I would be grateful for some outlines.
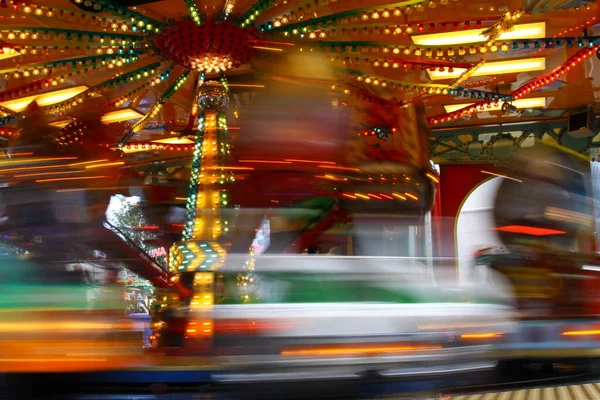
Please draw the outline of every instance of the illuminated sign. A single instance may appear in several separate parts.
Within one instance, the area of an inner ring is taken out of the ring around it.
[[[163,256],[167,256],[167,253],[165,248],[164,247],[161,247],[150,250],[148,253],[151,258],[157,258]]]

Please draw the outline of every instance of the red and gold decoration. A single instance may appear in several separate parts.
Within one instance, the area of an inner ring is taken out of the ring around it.
[[[156,37],[155,44],[163,56],[187,69],[209,73],[217,73],[224,72],[248,63],[252,58],[255,52],[253,44],[259,40],[260,36],[257,30],[240,28],[228,20],[217,22],[213,18],[199,25],[191,21],[181,21],[166,29]]]

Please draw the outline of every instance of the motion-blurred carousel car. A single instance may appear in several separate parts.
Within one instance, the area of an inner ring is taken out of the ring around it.
[[[535,360],[550,363],[566,359],[582,361],[599,357],[600,298],[597,293],[600,282],[600,258],[595,251],[594,237],[595,223],[589,161],[580,155],[560,148],[540,145],[527,151],[522,151],[513,166],[505,168],[505,177],[497,192],[494,209],[495,228],[505,247],[501,252],[492,248],[479,253],[475,263],[480,266],[487,266],[509,281],[519,313],[519,326],[507,338],[507,342],[497,348],[503,358],[517,362]],[[494,278],[488,281],[494,285]]]

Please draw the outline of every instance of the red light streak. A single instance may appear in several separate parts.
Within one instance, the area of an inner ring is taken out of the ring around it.
[[[540,236],[559,235],[566,234],[566,232],[558,230],[549,229],[518,225],[510,225],[512,226],[507,226],[495,228],[496,231],[515,233],[534,236]]]

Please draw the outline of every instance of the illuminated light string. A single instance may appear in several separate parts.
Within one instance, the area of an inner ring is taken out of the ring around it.
[[[342,58],[338,56],[331,57],[331,62],[340,62],[344,65],[353,64],[362,64],[376,68],[409,69],[427,69],[443,71],[448,70],[449,72],[453,72],[453,68],[470,68],[473,64],[463,63],[455,63],[433,60],[426,62],[416,60],[412,60],[395,58],[373,59],[366,57],[346,57]]]
[[[139,60],[139,52],[132,49],[126,52],[121,50],[117,54],[97,55],[66,59],[55,60],[47,62],[41,62],[26,64],[21,64],[15,68],[6,69],[2,71],[6,74],[16,71],[19,71],[23,77],[27,77],[31,75],[37,75],[44,70],[48,73],[54,68],[65,67],[69,66],[73,68],[84,66],[94,66],[100,63],[108,66],[113,65],[120,66],[124,63],[134,62]],[[37,70],[37,74],[33,72]]]
[[[108,107],[120,107],[132,98],[136,94],[146,88],[150,86],[155,86],[165,81],[170,77],[170,73],[173,67],[174,66],[169,66],[162,71],[157,74],[153,76],[148,76],[148,81],[144,82],[136,87],[125,94],[109,102]]]
[[[196,216],[198,190],[200,183],[200,176],[203,152],[202,150],[202,146],[204,134],[204,127],[205,117],[202,113],[198,120],[198,128],[196,132],[196,142],[194,146],[194,150],[190,173],[190,182],[188,188],[188,192],[185,215],[185,220],[182,239],[185,241],[190,240],[194,237],[194,223]]]
[[[150,142],[130,142],[123,146],[124,149],[129,150],[154,150],[175,151],[179,152],[184,151],[190,151],[194,149],[194,146],[190,144],[165,144]]]
[[[185,0],[185,3],[187,7],[191,17],[194,22],[199,26],[202,24],[202,20],[200,11],[197,6],[196,4],[196,0]]]
[[[450,89],[453,89],[459,86],[473,75],[479,68],[485,64],[485,60],[482,59],[474,65],[465,71],[451,84],[449,86]]]
[[[131,137],[143,129],[148,123],[152,119],[156,116],[166,101],[172,97],[186,81],[190,71],[186,69],[161,95],[157,101],[147,113],[131,127],[130,131],[126,133],[120,142],[120,146],[124,145]]]
[[[137,30],[137,26],[132,27],[130,21],[125,21],[126,17],[112,15],[115,18],[98,17],[96,13],[57,7],[49,7],[42,5],[11,0],[8,3],[9,8],[13,11],[24,14],[30,14],[36,16],[42,16],[61,19],[67,22],[74,22],[89,23],[92,25],[109,26],[114,30],[120,30],[125,31],[130,29]],[[75,21],[78,17],[81,21]]]
[[[582,49],[567,59],[567,61],[553,71],[522,86],[512,93],[512,97],[516,100],[560,78],[587,58],[592,56],[600,49],[600,45],[596,45],[592,47]],[[478,111],[483,111],[487,108],[491,108],[493,103],[487,102],[480,102],[468,106],[460,110],[453,112],[428,118],[428,124],[435,125],[452,121]]]
[[[128,19],[131,23],[133,25],[139,28],[150,30],[154,29],[155,33],[159,33],[161,28],[167,27],[166,24],[135,11],[119,5],[110,0],[72,0],[74,3],[79,4],[83,3],[85,5],[90,4],[94,11],[112,12],[113,15],[117,15],[124,19]]]
[[[513,13],[506,11],[496,23],[482,32],[482,35],[487,37],[488,39],[485,44],[488,48],[489,47],[493,46],[496,40],[504,33],[512,30],[516,21],[522,17],[525,13],[523,9],[520,9]]]
[[[385,106],[396,105],[397,103],[393,101],[382,98],[371,93],[348,85],[336,85],[330,80],[324,80],[305,78],[295,78],[279,76],[276,75],[271,78],[277,81],[294,81],[309,82],[313,84],[328,85],[332,90],[339,91],[346,95],[352,95],[358,99],[369,102]]]
[[[358,17],[362,22],[371,21],[375,21],[392,17],[399,17],[403,15],[412,15],[414,11],[423,12],[427,8],[436,8],[438,3],[433,0],[410,0],[406,1],[378,6],[352,9],[332,14],[325,15],[321,17],[302,19],[304,18],[298,18],[295,14],[285,15],[272,21],[267,22],[265,29],[278,32],[302,31],[306,32],[309,26],[317,26],[326,27],[330,24],[337,24],[339,21],[354,17]],[[448,4],[448,0],[440,0],[439,4],[444,5]],[[293,22],[290,18],[297,21]]]
[[[599,37],[587,37],[571,37],[558,39],[550,38],[528,39],[507,41],[498,46],[494,44],[489,47],[484,44],[481,44],[455,48],[446,46],[435,48],[410,45],[402,46],[395,46],[389,43],[372,41],[321,41],[303,46],[295,46],[296,50],[300,52],[318,50],[330,54],[335,54],[356,53],[360,54],[370,52],[379,52],[383,53],[385,58],[388,55],[412,55],[418,57],[432,58],[437,57],[453,57],[457,55],[467,55],[482,54],[501,51],[507,53],[511,51],[516,51],[520,49],[529,49],[531,44],[536,48],[543,48],[549,49],[566,45],[567,48],[573,47],[574,43],[579,47],[593,46],[597,41]]]
[[[161,66],[161,62],[155,62],[153,63],[142,67],[102,82],[87,90],[75,97],[60,103],[52,106],[47,109],[47,113],[56,114],[70,108],[81,104],[86,96],[97,93],[109,87],[116,87],[135,81],[156,73],[156,69]]]
[[[135,46],[125,46],[125,47],[117,45],[105,46],[106,45],[92,46],[89,45],[85,46],[37,46],[23,45],[25,46],[14,45],[10,48],[10,52],[21,54],[14,59],[22,63],[28,58],[38,58],[33,56],[45,55],[48,56],[55,54],[59,54],[63,56],[71,54],[74,55],[81,55],[81,51],[85,54],[94,54],[98,55],[107,54],[114,54],[123,48],[124,52],[127,47],[127,51],[134,50],[139,50],[141,46],[139,44]]]
[[[365,35],[386,36],[411,35],[415,33],[434,32],[449,32],[462,30],[481,29],[482,25],[482,21],[497,21],[497,17],[487,17],[476,20],[464,21],[459,22],[455,21],[437,22],[416,21],[409,23],[395,23],[393,26],[385,25],[391,23],[390,19],[396,19],[401,18],[389,12],[381,14],[382,19],[376,19],[366,25],[353,25],[355,24],[365,22],[357,16],[350,18],[343,18],[339,20],[339,24],[316,24],[306,27],[309,39],[323,39],[327,37],[331,37],[352,35],[365,37]],[[274,26],[265,25],[261,25],[261,31],[270,31]],[[340,25],[352,24],[347,28],[336,29]],[[308,36],[304,35],[304,39]]]
[[[23,85],[0,92],[0,101],[4,101],[25,95],[30,92],[39,91],[53,86],[57,86],[60,84],[64,84],[70,78],[74,76],[82,76],[92,72],[100,68],[105,68],[107,63],[103,63],[97,64],[93,64],[89,66],[83,65],[74,67],[73,71],[56,77],[48,77],[44,79],[33,81]],[[44,72],[43,70],[38,72],[34,69],[32,73],[34,77]],[[137,62],[137,59],[131,62]],[[130,64],[130,62],[126,62],[125,64]],[[46,72],[51,74],[51,71]],[[28,73],[26,77],[30,76]],[[111,63],[110,65],[116,65]]]
[[[12,41],[17,40],[45,40],[47,41],[59,39],[70,41],[76,41],[83,42],[85,38],[91,43],[98,43],[105,44],[108,40],[108,44],[126,46],[131,45],[136,47],[136,43],[146,40],[145,36],[106,32],[87,31],[58,28],[34,27],[11,27],[9,28],[0,29],[1,38]]]

